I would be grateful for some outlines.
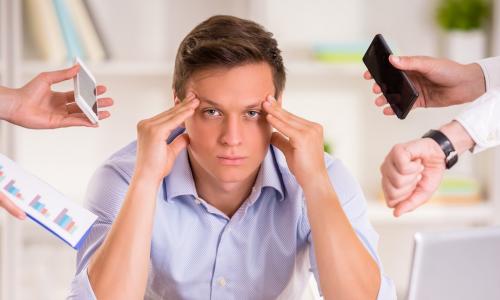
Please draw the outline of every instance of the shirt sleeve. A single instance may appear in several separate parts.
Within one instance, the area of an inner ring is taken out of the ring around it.
[[[465,129],[476,144],[471,150],[473,153],[477,153],[500,144],[500,87],[495,89],[490,90],[473,102],[455,118]],[[500,73],[500,66],[497,73]]]
[[[128,175],[118,168],[111,165],[105,165],[97,170],[90,181],[86,197],[86,207],[99,217],[91,229],[86,239],[77,253],[76,275],[72,281],[71,286],[70,294],[67,299],[78,300],[96,299],[95,295],[92,289],[87,272],[87,267],[90,259],[97,249],[99,248],[111,227],[112,223],[120,209],[128,187]]]
[[[367,204],[361,188],[357,182],[347,170],[340,160],[336,159],[331,162],[328,168],[330,180],[341,202],[342,207],[352,226],[358,237],[378,265],[380,270],[381,282],[377,299],[381,300],[392,299],[396,299],[396,293],[395,286],[392,280],[384,275],[382,265],[377,253],[378,241],[378,235],[370,223],[367,214]],[[309,242],[311,246],[309,254],[310,256],[311,270],[319,284],[319,277],[313,242],[310,228],[310,224],[307,218],[307,213],[304,205],[303,218],[303,228],[307,233]],[[321,290],[318,283],[319,294],[322,294]]]
[[[498,57],[493,57],[484,59],[477,62],[481,67],[484,75],[486,86],[486,91],[496,88],[500,88],[500,56],[496,56]]]

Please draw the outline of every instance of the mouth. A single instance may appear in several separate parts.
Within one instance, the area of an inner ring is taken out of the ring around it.
[[[239,165],[243,164],[246,159],[246,157],[240,156],[217,156],[218,161],[222,164],[225,165]]]

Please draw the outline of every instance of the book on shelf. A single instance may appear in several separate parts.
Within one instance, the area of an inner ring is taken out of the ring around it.
[[[64,61],[66,57],[66,49],[61,30],[53,5],[52,0],[25,0],[24,4],[26,17],[26,26],[30,34],[30,37],[38,53],[41,57],[43,59],[50,62],[59,63]]]
[[[87,59],[91,61],[101,61],[105,59],[106,55],[103,44],[101,43],[95,27],[91,18],[90,17],[89,12],[84,4],[81,0],[67,0],[68,9],[70,14],[71,19],[74,20],[75,26],[76,31],[79,38],[82,43]]]
[[[75,55],[85,60],[96,61],[100,61],[109,57],[89,11],[83,0],[24,0],[26,26],[29,31],[35,52],[39,55],[42,60],[51,62],[60,63],[67,61],[72,61]]]

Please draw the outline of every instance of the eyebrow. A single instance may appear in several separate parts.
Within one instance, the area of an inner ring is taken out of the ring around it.
[[[203,102],[207,102],[206,103],[215,107],[220,107],[220,105],[216,102],[212,100],[202,97],[197,95],[196,97]],[[256,103],[255,103],[245,106],[245,109],[260,107],[261,103],[261,101],[260,101]]]

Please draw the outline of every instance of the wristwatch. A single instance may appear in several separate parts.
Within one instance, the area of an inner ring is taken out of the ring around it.
[[[447,169],[449,169],[457,163],[458,159],[458,153],[455,149],[451,142],[445,134],[438,130],[430,130],[421,137],[423,138],[430,138],[437,142],[443,151],[445,155],[445,164]]]

